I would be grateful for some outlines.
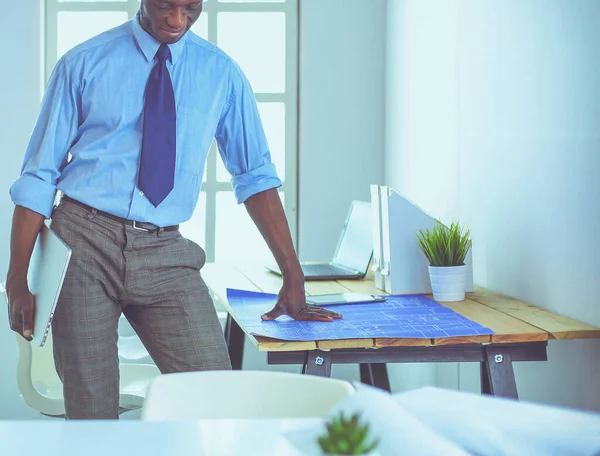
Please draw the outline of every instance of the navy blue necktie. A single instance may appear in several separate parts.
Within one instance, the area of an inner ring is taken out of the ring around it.
[[[170,50],[166,44],[162,44],[156,54],[156,62],[151,72],[145,91],[145,98],[143,124],[143,134],[138,186],[143,191],[150,202],[156,207],[164,200],[173,188],[176,156],[176,111],[174,93],[171,79],[165,63],[171,56]]]

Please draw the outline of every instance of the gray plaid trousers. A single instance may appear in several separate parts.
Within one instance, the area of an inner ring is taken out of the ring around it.
[[[144,233],[64,200],[53,214],[51,227],[72,249],[72,257],[52,323],[55,365],[63,384],[67,419],[117,419],[119,390],[118,320],[123,312],[162,373],[201,370],[231,369],[226,344],[211,297],[199,271],[205,263],[205,254],[201,247],[176,232]]]

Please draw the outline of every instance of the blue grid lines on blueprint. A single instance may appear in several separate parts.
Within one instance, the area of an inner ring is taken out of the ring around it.
[[[236,320],[245,331],[250,334],[290,341],[304,341],[367,338],[438,338],[458,336],[491,335],[493,331],[422,295],[386,296],[387,300],[383,302],[358,304],[345,304],[325,307],[343,314],[343,319],[326,322],[316,322],[296,321],[288,317],[281,317],[274,321],[262,321],[260,317],[274,306],[277,295],[233,289],[227,289],[227,298]]]

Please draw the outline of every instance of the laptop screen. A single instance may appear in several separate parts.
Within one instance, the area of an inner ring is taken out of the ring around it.
[[[366,272],[372,255],[373,248],[372,233],[371,212],[370,203],[361,201],[353,201],[351,205],[347,220],[341,235],[332,263],[336,265],[340,265],[357,271]]]

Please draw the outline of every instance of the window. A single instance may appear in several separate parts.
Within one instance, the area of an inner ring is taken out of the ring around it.
[[[217,45],[237,61],[246,74],[254,90],[273,159],[283,184],[280,191],[294,240],[297,230],[297,82],[298,0],[204,0],[203,13],[192,29],[195,33]],[[208,261],[223,260],[254,260],[269,261],[272,257],[259,232],[254,226],[243,205],[237,205],[229,182],[230,177],[221,162],[214,141],[208,159],[200,199],[193,217],[181,226],[182,234],[205,247]],[[140,0],[46,0],[45,69],[48,77],[59,58],[70,48],[103,31],[118,25],[134,17],[139,9]]]

